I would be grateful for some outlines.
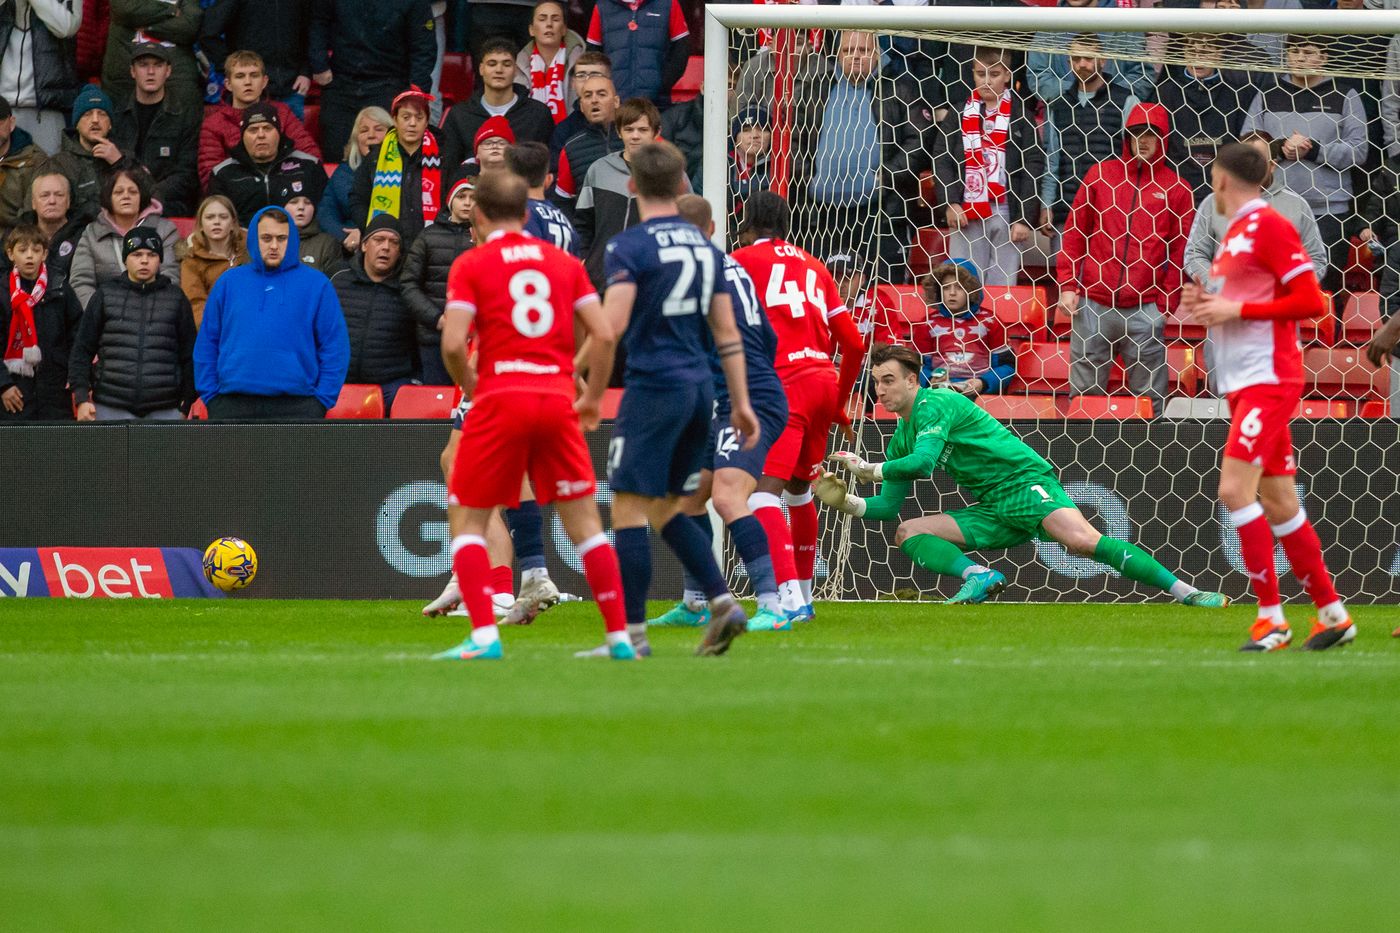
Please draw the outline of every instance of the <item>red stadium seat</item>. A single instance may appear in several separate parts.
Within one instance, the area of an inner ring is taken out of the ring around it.
[[[1036,286],[991,286],[984,288],[983,304],[990,308],[1007,329],[1009,337],[1039,337],[1046,326],[1046,299],[1044,287]]]
[[[601,406],[601,418],[609,420],[613,420],[617,418],[620,404],[623,393],[623,389],[614,389],[610,388],[605,391]]]
[[[1373,419],[1390,417],[1389,405],[1388,401],[1380,400],[1364,401],[1361,405],[1359,414],[1362,418]]]
[[[323,162],[323,167],[328,177],[332,176],[337,168],[338,168],[340,163],[336,162]]]
[[[1342,324],[1344,341],[1354,344],[1365,344],[1370,340],[1380,321],[1380,295],[1375,292],[1362,292],[1350,296],[1344,308]]]
[[[1337,318],[1333,306],[1333,295],[1329,292],[1324,292],[1325,302],[1324,312],[1320,317],[1309,319],[1299,322],[1299,338],[1305,344],[1318,344],[1324,346],[1331,346],[1336,342]]]
[[[179,234],[182,239],[186,238],[191,235],[195,227],[195,218],[191,217],[170,217],[169,219],[175,226]]]
[[[303,117],[302,122],[312,139],[319,143],[320,137],[320,104],[305,103],[303,110]]]
[[[375,384],[344,384],[336,404],[325,416],[329,419],[382,419],[385,413],[383,393],[380,386]]]
[[[1384,396],[1388,389],[1388,373],[1384,370],[1377,371],[1370,366],[1359,349],[1348,347],[1332,348],[1312,348],[1304,350],[1304,367],[1308,394],[1328,398],[1342,397],[1356,399],[1364,399]]]
[[[429,386],[407,385],[401,388],[395,396],[390,415],[391,419],[445,419],[450,417],[461,396],[461,390],[454,386]]]
[[[1353,402],[1322,399],[1302,399],[1294,417],[1311,420],[1330,418],[1341,419],[1352,417],[1355,412],[1355,406]]]
[[[192,404],[188,416],[188,420],[208,420],[208,413],[206,405],[201,398],[196,398]]]
[[[1198,394],[1202,379],[1202,371],[1197,359],[1197,348],[1188,344],[1170,344],[1167,349],[1167,358],[1169,373],[1169,392],[1175,395],[1194,396]]]
[[[937,227],[925,227],[919,229],[909,251],[909,266],[912,274],[917,278],[928,274],[934,266],[942,262],[947,258],[946,243],[946,236],[943,230]]]
[[[1048,419],[1059,418],[1060,414],[1053,396],[1045,395],[1030,395],[1026,396],[1012,395],[983,395],[977,399],[978,405],[999,420],[1034,419]]]
[[[1151,399],[1144,396],[1077,396],[1060,402],[1064,418],[1072,420],[1110,420],[1149,419],[1153,416]]]
[[[474,71],[469,65],[469,55],[461,52],[447,52],[444,56],[440,87],[444,102],[444,113],[450,103],[454,104],[471,98],[474,88]]]
[[[912,338],[912,327],[928,320],[929,310],[922,297],[922,290],[917,286],[880,285],[874,291],[874,324],[873,339],[878,342],[908,344]]]
[[[1037,393],[1066,393],[1068,389],[1070,354],[1070,344],[1066,341],[1031,341],[1021,345],[1017,353],[1017,379],[1015,383],[1021,390]]]
[[[677,104],[687,102],[698,96],[702,88],[704,64],[702,55],[692,55],[689,59],[685,71],[673,88],[671,94],[672,101]]]

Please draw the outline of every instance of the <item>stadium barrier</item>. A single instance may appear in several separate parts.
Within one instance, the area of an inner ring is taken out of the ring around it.
[[[117,423],[6,428],[2,434],[12,504],[0,526],[0,548],[71,547],[202,547],[223,534],[246,538],[260,554],[258,579],[241,597],[432,598],[446,581],[448,536],[437,458],[447,435],[442,421],[282,425]],[[1198,586],[1244,597],[1246,585],[1233,535],[1215,500],[1216,458],[1228,426],[1220,421],[1013,422],[1013,430],[1059,465],[1067,490],[1099,527],[1137,541]],[[1400,602],[1400,476],[1392,464],[1400,445],[1400,422],[1300,421],[1293,426],[1304,473],[1298,481],[1343,593],[1356,602]],[[1013,573],[1003,601],[1160,600],[1126,583],[1098,564],[1068,556],[1058,545],[1040,543],[985,557]],[[881,598],[906,587],[934,585],[926,575],[913,578],[903,555],[874,535],[870,549],[853,548],[834,565],[860,598]],[[546,530],[547,558],[562,590],[586,595],[580,565],[552,515]],[[919,483],[906,515],[958,508],[965,500],[946,484]],[[682,587],[678,565],[658,543],[653,597],[674,597]],[[609,433],[606,427],[589,439],[596,469],[603,470]],[[865,427],[867,447],[880,443],[874,426]],[[1285,592],[1296,598],[1296,583],[1286,576]],[[600,484],[600,504],[611,498]]]

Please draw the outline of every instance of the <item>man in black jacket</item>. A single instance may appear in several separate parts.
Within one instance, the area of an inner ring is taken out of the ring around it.
[[[546,105],[532,98],[527,90],[514,84],[516,49],[504,40],[491,40],[483,44],[482,57],[478,68],[483,89],[469,100],[454,106],[443,121],[441,134],[444,165],[454,168],[472,155],[477,131],[492,116],[504,116],[510,124],[517,142],[537,141],[547,143],[555,129],[554,118]]]
[[[276,202],[277,191],[283,188],[307,196],[314,202],[318,202],[327,182],[324,170],[313,156],[295,149],[292,140],[282,137],[277,109],[266,103],[256,103],[243,111],[243,140],[230,157],[216,166],[212,173],[209,194],[223,194],[232,201],[238,214],[240,225],[246,226],[257,211]]]
[[[399,277],[402,254],[402,236],[398,220],[387,214],[379,214],[367,225],[358,254],[331,279],[340,302],[349,334],[351,358],[346,383],[381,385],[386,411],[390,410],[398,389],[413,381],[420,367],[414,316],[402,296]]]
[[[417,321],[417,337],[423,385],[452,385],[452,380],[443,362],[441,350],[441,320],[445,306],[448,274],[455,259],[474,245],[471,221],[475,178],[463,177],[453,183],[445,203],[433,224],[424,230],[409,248],[400,277],[403,297]]]
[[[245,50],[258,53],[266,63],[268,80],[267,93],[271,98],[289,104],[299,118],[303,113],[304,98],[310,87],[311,70],[307,54],[311,0],[217,0],[204,11],[199,42],[208,59],[220,68],[232,51]]]
[[[159,42],[133,45],[131,73],[135,85],[133,95],[114,115],[111,139],[122,151],[130,154],[147,168],[156,183],[156,193],[165,216],[191,216],[199,200],[197,159],[201,113],[179,109],[166,94],[166,85],[172,72],[170,50]]]
[[[164,242],[155,228],[139,226],[127,232],[121,244],[127,274],[102,281],[87,305],[70,358],[69,377],[79,421],[134,419],[180,420],[195,398],[193,356],[196,328],[190,303],[179,287],[160,273]],[[93,357],[101,357],[101,368],[94,369]]]
[[[614,123],[620,102],[610,78],[587,79],[583,84],[579,100],[581,111],[586,121],[584,127],[566,141],[558,155],[552,199],[571,216],[589,169],[597,161],[610,153],[622,150],[622,141]]]
[[[351,134],[358,111],[366,106],[388,107],[395,95],[411,85],[429,89],[437,54],[434,23],[429,0],[313,0],[308,47],[313,80],[323,88],[321,111],[321,147],[323,153],[341,153]]]

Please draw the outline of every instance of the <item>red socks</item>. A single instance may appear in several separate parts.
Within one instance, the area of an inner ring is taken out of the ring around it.
[[[619,563],[615,550],[604,533],[600,533],[578,545],[577,550],[583,562],[585,576],[605,622],[606,632],[622,632],[626,630],[626,617],[623,596],[623,587]]]
[[[1280,525],[1271,527],[1272,532],[1282,544],[1294,574],[1315,605],[1320,608],[1338,601],[1338,597],[1325,564],[1319,539],[1304,510],[1300,509],[1296,516]]]
[[[809,581],[813,579],[818,537],[818,515],[811,491],[799,496],[788,494],[787,499],[788,504],[791,539],[793,544],[796,578],[800,581]]]
[[[769,542],[770,553],[777,583],[781,585],[798,579],[795,561],[794,538],[782,513],[781,502],[777,496],[769,493],[757,492],[750,496],[749,505],[756,517],[762,525]]]
[[[483,537],[474,535],[462,535],[453,539],[451,547],[453,568],[462,594],[462,600],[470,616],[473,629],[496,624],[492,600],[493,589],[489,582],[492,572]]]
[[[490,567],[489,576],[490,583],[493,593],[500,594],[508,594],[513,593],[513,573],[510,565]]]
[[[1274,566],[1274,538],[1261,505],[1257,502],[1229,514],[1238,535],[1243,560],[1261,609],[1279,606],[1281,602],[1276,572]]]

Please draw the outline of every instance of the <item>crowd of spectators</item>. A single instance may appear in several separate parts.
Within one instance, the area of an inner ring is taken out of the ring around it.
[[[964,392],[993,393],[1013,384],[1015,361],[982,294],[1045,275],[1072,343],[1071,392],[1104,394],[1116,358],[1128,389],[1161,407],[1168,390],[1164,324],[1185,281],[1205,278],[1225,220],[1214,213],[1208,170],[1217,146],[1242,138],[1268,151],[1276,166],[1265,195],[1298,225],[1326,288],[1340,294],[1357,251],[1374,255],[1387,313],[1400,303],[1396,211],[1400,204],[1400,94],[1394,81],[1327,74],[1336,59],[1400,63],[1400,43],[1366,36],[1148,36],[1130,33],[1043,33],[1022,52],[860,32],[794,32],[733,49],[729,84],[673,105],[672,92],[695,50],[683,0],[471,0],[0,0],[0,220],[11,299],[0,307],[6,350],[0,419],[175,416],[201,399],[213,417],[321,416],[344,381],[380,384],[387,402],[407,383],[447,384],[438,333],[450,261],[470,246],[471,193],[478,175],[526,164],[534,195],[578,232],[569,241],[598,285],[607,240],[637,221],[628,156],[660,135],[687,154],[690,188],[702,190],[705,95],[729,93],[728,211],[772,186],[793,204],[794,240],[829,262],[851,304],[868,317],[873,283],[910,281],[916,230],[939,228],[947,261],[916,278],[929,318],[909,339]],[[468,7],[475,92],[445,109],[441,91],[448,30]],[[1391,8],[1400,0],[1163,0],[1167,6]],[[1114,10],[1123,0],[1059,0],[1062,6]]]

